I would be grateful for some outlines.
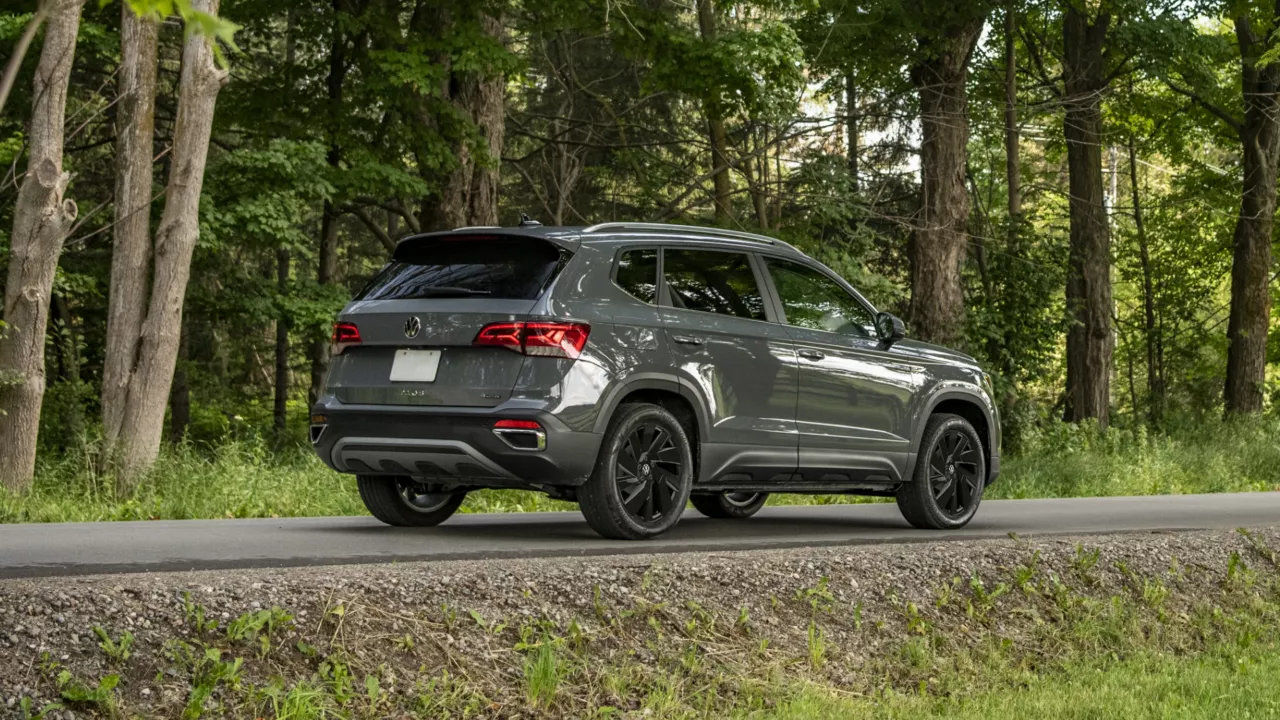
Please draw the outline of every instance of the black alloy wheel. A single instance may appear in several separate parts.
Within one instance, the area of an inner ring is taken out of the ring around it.
[[[692,453],[689,440],[680,422],[664,407],[643,403],[625,404],[610,422],[594,473],[579,491],[580,507],[589,524],[603,536],[621,539],[643,539],[664,532],[677,522],[688,500],[692,481]]]
[[[922,439],[913,477],[898,487],[897,503],[904,517],[915,527],[931,529],[954,529],[962,527],[970,521],[980,504],[985,487],[986,469],[984,448],[978,435],[968,420],[952,414],[938,414],[929,418]]]

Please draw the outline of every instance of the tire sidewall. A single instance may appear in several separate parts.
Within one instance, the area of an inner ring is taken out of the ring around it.
[[[613,519],[625,529],[627,535],[638,538],[655,536],[673,527],[678,521],[688,500],[692,487],[692,450],[685,429],[670,412],[657,405],[639,404],[624,406],[611,425],[592,480],[598,486],[592,490],[600,493]],[[659,424],[674,438],[681,454],[682,466],[674,512],[653,523],[642,522],[631,516],[623,506],[616,476],[616,459],[622,447],[634,429],[643,422]]]
[[[985,449],[976,431],[968,421],[958,416],[947,416],[927,431],[923,439],[914,474],[915,491],[919,494],[923,507],[935,527],[953,529],[962,527],[970,521],[980,505],[986,486],[986,462]],[[979,457],[979,489],[976,500],[964,515],[958,518],[951,517],[938,506],[929,477],[929,458],[943,434],[950,430],[959,430],[966,434],[977,449]]]

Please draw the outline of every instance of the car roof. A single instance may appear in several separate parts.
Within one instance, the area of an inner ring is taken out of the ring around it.
[[[781,240],[760,234],[723,228],[661,223],[629,222],[607,222],[588,226],[546,226],[535,223],[525,223],[515,226],[475,226],[461,227],[450,230],[410,235],[400,240],[398,246],[413,241],[454,236],[477,234],[536,237],[552,241],[567,247],[583,244],[630,239],[662,239],[707,241],[754,250],[769,248],[807,258],[801,250]]]

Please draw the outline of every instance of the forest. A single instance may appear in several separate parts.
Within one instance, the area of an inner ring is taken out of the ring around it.
[[[264,477],[328,472],[306,458],[308,406],[325,374],[332,318],[405,234],[468,225],[515,224],[523,212],[549,226],[632,220],[718,225],[778,236],[833,267],[880,307],[905,317],[910,336],[959,348],[980,359],[995,378],[1017,495],[1019,474],[1058,472],[1048,493],[1170,491],[1280,485],[1273,445],[1280,350],[1272,334],[1273,246],[1280,158],[1280,1],[1240,0],[352,0],[124,0],[18,0],[0,12],[0,255],[4,300],[0,339],[0,481],[11,498],[68,487],[120,497],[151,481],[183,487],[175,473],[223,474],[227,447]],[[1146,463],[1150,487],[1105,487],[1107,479]],[[1106,460],[1061,463],[1070,451],[1102,453]],[[250,504],[229,514],[308,511]]]

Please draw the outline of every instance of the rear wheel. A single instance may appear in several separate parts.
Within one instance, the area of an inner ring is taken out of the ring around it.
[[[926,425],[913,478],[900,486],[897,495],[897,503],[904,517],[915,527],[929,529],[957,529],[968,523],[976,511],[985,488],[986,468],[982,444],[972,425],[962,417],[949,414],[940,414],[930,417]]]
[[[356,478],[362,500],[372,515],[384,523],[395,526],[436,526],[455,513],[467,494],[466,490],[442,491],[408,477],[368,476],[361,475]]]
[[[768,497],[768,493],[750,492],[722,492],[711,494],[696,494],[691,496],[690,501],[699,512],[707,517],[723,519],[737,519],[751,517],[764,505]]]
[[[666,531],[677,523],[688,499],[692,482],[692,454],[690,442],[680,422],[666,409],[653,404],[637,403],[622,406],[611,420],[593,474],[578,491],[580,508],[589,525],[602,536],[619,539],[645,539]]]

